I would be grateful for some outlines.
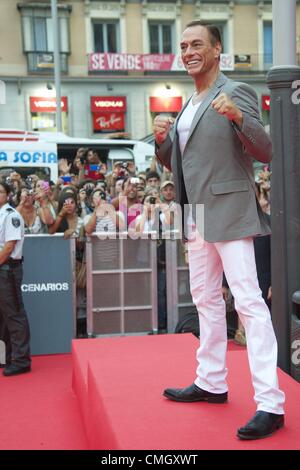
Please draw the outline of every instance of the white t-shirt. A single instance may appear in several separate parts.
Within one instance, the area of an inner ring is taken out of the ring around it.
[[[199,107],[202,102],[201,101],[197,103],[194,105],[191,98],[188,104],[180,117],[179,122],[178,120],[177,130],[179,137],[179,143],[181,154],[182,156],[187,142],[190,129],[193,119]]]

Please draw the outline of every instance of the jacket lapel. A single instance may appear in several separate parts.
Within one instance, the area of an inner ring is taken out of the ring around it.
[[[193,119],[190,129],[187,142],[187,144],[189,140],[195,129],[195,128],[205,112],[210,105],[211,103],[214,99],[221,91],[222,87],[225,83],[227,81],[227,77],[222,73],[220,73],[217,79],[212,87],[209,91],[201,104],[198,109]],[[184,107],[182,111],[186,108]]]

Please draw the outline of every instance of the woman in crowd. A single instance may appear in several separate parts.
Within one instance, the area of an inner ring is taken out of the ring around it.
[[[83,221],[81,217],[79,217],[78,212],[77,198],[74,191],[68,190],[61,192],[59,199],[58,208],[58,213],[57,217],[55,221],[49,228],[49,234],[64,233],[64,238],[78,237],[82,235],[83,225]]]
[[[25,188],[21,190],[20,201],[17,207],[17,211],[23,216],[24,222],[25,234],[39,234],[48,232],[48,227],[53,223],[54,219],[47,205],[47,202],[45,198],[45,193],[40,189],[35,193],[31,190]],[[35,205],[35,201],[39,205],[38,209]]]
[[[94,207],[93,213],[88,215],[84,218],[84,224],[86,233],[89,235],[94,232],[114,232],[118,231],[123,230],[124,226],[124,219],[121,213],[115,210],[114,206],[106,202],[106,193],[102,190],[96,188],[92,194],[92,203]]]
[[[143,210],[142,214],[138,215],[136,219],[135,228],[136,232],[143,233],[149,232],[155,230],[158,232],[161,232],[162,228],[169,227],[171,222],[171,215],[170,210],[168,205],[160,201],[160,197],[158,189],[153,187],[147,187],[145,193],[143,201]],[[156,214],[158,210],[159,217],[158,220]]]
[[[54,198],[52,190],[49,183],[46,181],[42,180],[38,180],[36,184],[36,191],[38,192],[42,192],[44,196],[44,200],[46,201],[46,205],[49,209],[54,221],[56,217],[58,207],[58,203],[57,202]]]

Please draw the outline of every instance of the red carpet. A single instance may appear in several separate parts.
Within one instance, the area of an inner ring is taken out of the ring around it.
[[[300,419],[299,395],[300,385],[283,372],[279,371],[280,384],[287,396],[286,417],[286,427],[269,438],[257,441],[240,441],[235,436],[237,428],[245,423],[255,413],[255,407],[252,397],[253,393],[245,350],[237,346],[229,345],[228,362],[229,374],[228,379],[230,391],[228,404],[218,405],[202,403],[188,404],[171,402],[162,397],[162,391],[165,387],[174,386],[179,387],[188,385],[193,381],[196,366],[195,355],[197,340],[191,335],[161,335],[157,336],[112,338],[89,340],[74,340],[73,345],[73,385],[85,418],[89,447],[93,449],[126,449],[130,450],[141,449],[181,449],[185,450],[190,449],[300,449]]]
[[[0,450],[40,450],[87,449],[87,445],[77,401],[71,388],[71,355],[56,355],[52,356],[33,357],[32,372],[27,374],[14,377],[3,377],[0,372],[0,395],[1,411]]]

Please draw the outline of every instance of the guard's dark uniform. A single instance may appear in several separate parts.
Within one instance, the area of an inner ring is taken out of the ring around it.
[[[0,251],[8,241],[15,241],[17,242],[9,259],[4,262],[0,267],[0,339],[5,342],[6,348],[6,364],[12,363],[18,368],[22,369],[30,366],[31,362],[29,345],[30,335],[29,325],[22,298],[21,286],[23,273],[22,266],[22,250],[24,238],[24,222],[20,214],[8,204],[6,204],[0,208]]]

